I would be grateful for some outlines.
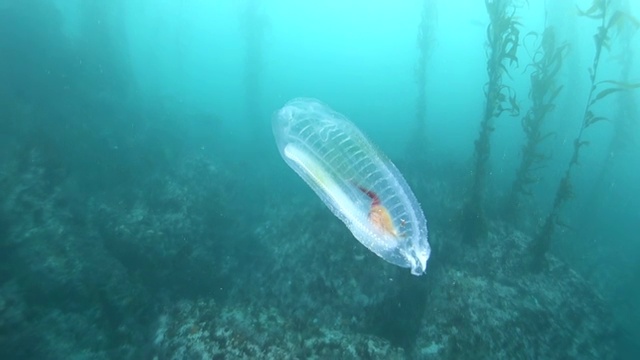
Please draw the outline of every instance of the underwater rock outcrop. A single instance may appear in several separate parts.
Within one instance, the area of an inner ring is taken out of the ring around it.
[[[456,255],[456,264],[442,269],[436,276],[442,281],[437,281],[427,300],[428,305],[415,349],[417,358],[426,359],[455,358],[535,358],[556,359],[579,358],[616,359],[616,329],[610,312],[605,303],[592,286],[566,265],[554,258],[550,258],[550,267],[542,274],[530,274],[523,265],[531,238],[506,226],[494,224],[485,245],[476,251],[464,250]]]
[[[3,211],[13,220],[8,236],[2,239],[3,250],[10,249],[12,268],[21,270],[20,279],[5,270],[0,274],[8,279],[0,288],[0,355],[21,354],[25,358],[65,358],[81,353],[92,359],[186,358],[204,358],[203,353],[222,358],[278,358],[291,354],[307,357],[394,359],[399,358],[566,358],[571,357],[615,359],[615,327],[601,299],[583,279],[552,257],[549,268],[538,274],[530,274],[522,265],[531,238],[491,222],[485,245],[468,249],[456,228],[434,228],[433,233],[438,249],[429,273],[422,277],[413,277],[405,270],[386,263],[350,239],[351,234],[322,204],[298,198],[264,200],[262,221],[253,226],[214,232],[228,223],[195,216],[186,224],[198,245],[183,253],[182,224],[187,213],[218,215],[207,211],[204,202],[223,199],[204,195],[224,182],[225,174],[213,170],[203,158],[178,168],[178,173],[132,199],[144,204],[128,209],[109,208],[110,203],[84,202],[84,215],[77,212],[73,199],[58,192],[49,193],[37,155],[20,175],[20,182],[5,181],[12,195],[3,199]],[[435,198],[449,186],[445,182],[428,188],[425,196]],[[213,188],[196,186],[210,175],[221,180]],[[97,233],[97,221],[111,231]],[[35,348],[27,346],[34,340],[41,346]],[[28,192],[18,183],[28,184]]]
[[[291,358],[306,359],[318,358],[335,359],[406,359],[403,349],[393,347],[386,341],[375,336],[346,331],[340,328],[314,325],[312,319],[307,323],[300,323],[293,321],[283,313],[268,307],[239,303],[227,306],[221,306],[212,301],[189,302],[185,301],[178,304],[159,320],[153,341],[156,349],[153,355],[169,360],[192,359],[287,359]]]
[[[374,255],[346,241],[350,235],[322,206],[305,206],[295,200],[289,204],[269,206],[269,220],[255,230],[255,241],[268,250],[263,255],[267,260],[253,268],[252,276],[240,275],[236,278],[225,303],[206,301],[180,303],[168,308],[156,323],[154,352],[170,359],[207,350],[218,356],[276,358],[286,353],[296,357],[322,357],[392,359],[404,356],[417,359],[466,358],[591,358],[616,359],[615,328],[602,299],[583,279],[561,262],[551,258],[552,267],[542,274],[530,274],[522,265],[530,238],[505,226],[492,223],[485,245],[469,252],[459,233],[434,235],[448,240],[448,255],[433,264],[432,271],[424,277],[416,278],[389,264],[380,267]]]

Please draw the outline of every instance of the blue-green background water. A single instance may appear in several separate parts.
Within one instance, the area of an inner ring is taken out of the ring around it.
[[[397,348],[408,358],[491,358],[596,357],[597,353],[570,353],[541,335],[563,333],[551,324],[534,325],[515,309],[516,327],[533,326],[518,340],[496,340],[497,324],[471,316],[451,326],[487,336],[477,338],[436,326],[434,333],[459,334],[435,341],[426,319],[439,318],[433,307],[460,281],[448,278],[454,273],[474,284],[499,282],[478,264],[493,264],[490,255],[502,238],[517,232],[525,243],[538,234],[571,156],[587,101],[598,21],[577,14],[592,2],[515,2],[521,39],[517,66],[509,66],[502,82],[516,90],[521,115],[496,118],[483,203],[493,240],[471,246],[460,239],[460,214],[471,187],[475,145],[486,101],[488,17],[484,1],[410,1],[168,0],[162,1],[0,0],[0,358],[198,358],[192,344],[179,343],[190,332],[168,331],[157,341],[163,321],[189,323],[175,314],[176,303],[214,300],[211,324],[236,305],[239,321],[224,325],[229,334],[243,333],[241,343],[268,350],[263,340],[255,340],[241,319],[253,317],[239,308],[273,309],[283,321],[266,322],[259,332],[309,335],[316,326],[344,337],[343,343],[357,344],[364,333],[392,350],[364,352],[373,358],[391,358]],[[561,308],[544,307],[548,319],[569,308],[590,309],[592,299],[613,331],[608,338],[611,358],[635,358],[640,352],[640,262],[640,118],[638,112],[640,90],[612,94],[592,109],[609,120],[585,129],[579,164],[571,174],[575,195],[561,209],[562,226],[554,233],[550,254],[589,289],[589,295],[556,293]],[[280,158],[271,133],[271,115],[289,100],[301,96],[318,98],[353,121],[396,164],[414,190],[426,214],[434,251],[426,276],[413,278],[365,251]],[[536,38],[527,33],[543,31],[546,21],[569,50],[555,81],[564,87],[543,127],[552,134],[541,147],[548,156],[523,204],[523,219],[513,225],[500,212],[514,179],[525,139],[520,120],[529,108],[529,68]],[[630,24],[612,36],[610,48],[602,53],[597,79],[640,83],[640,36]],[[316,348],[305,342],[274,347],[293,358],[365,355]],[[228,342],[215,352],[227,358],[263,357]],[[535,298],[563,272],[536,274],[542,280],[523,297]],[[612,0],[610,7],[640,19],[638,3]],[[388,305],[412,297],[407,313]],[[422,55],[427,69],[423,78],[417,70]],[[461,289],[452,299],[475,296]],[[497,297],[485,290],[487,308]],[[587,336],[575,344],[604,341]],[[418,96],[419,86],[427,91],[424,104]],[[416,117],[417,106],[425,110],[425,117]],[[580,337],[565,331],[567,339]]]

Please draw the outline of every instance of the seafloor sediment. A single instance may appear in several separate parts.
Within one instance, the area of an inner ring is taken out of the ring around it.
[[[463,244],[456,226],[445,227],[435,222],[429,229],[434,250],[426,275],[417,277],[376,257],[353,239],[348,231],[311,193],[284,199],[265,196],[257,210],[238,205],[248,193],[231,191],[243,181],[205,157],[184,159],[173,173],[151,175],[135,186],[135,192],[123,186],[91,197],[77,196],[71,176],[52,186],[48,166],[39,153],[32,153],[28,165],[4,164],[2,183],[8,194],[2,201],[2,261],[0,265],[0,358],[79,359],[240,359],[244,358],[423,359],[616,358],[616,328],[602,300],[583,279],[560,261],[550,258],[544,271],[532,272],[526,267],[528,236],[498,222],[491,223],[488,238],[473,246]],[[446,193],[446,183],[422,191],[434,199]]]

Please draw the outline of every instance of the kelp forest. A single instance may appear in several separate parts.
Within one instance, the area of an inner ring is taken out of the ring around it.
[[[632,0],[535,1],[531,0],[290,1],[136,0],[0,0],[0,359],[12,359],[636,359],[640,358],[640,143],[640,3]],[[317,128],[326,112],[311,112],[299,134],[286,134],[300,144],[315,138],[327,156],[342,144],[354,144],[344,161],[308,157],[312,145],[295,147],[281,157],[277,122],[279,110],[295,98],[317,99],[353,123],[349,133],[339,123]],[[416,239],[431,252],[420,269],[387,255],[425,257],[408,245]],[[368,177],[383,168],[393,179],[405,179],[406,186],[367,189],[383,183]],[[351,229],[358,220],[371,238],[383,241],[377,253]],[[414,217],[399,216],[380,193],[408,204]],[[341,186],[328,167],[344,167]],[[295,175],[300,168],[314,175],[307,179]],[[356,189],[348,199],[340,186]],[[374,171],[363,165],[378,158]],[[289,159],[302,167],[291,171]],[[328,199],[344,206],[332,209]]]

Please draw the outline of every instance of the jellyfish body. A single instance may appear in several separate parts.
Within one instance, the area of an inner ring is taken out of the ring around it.
[[[413,193],[397,169],[364,135],[353,123],[318,100],[307,98],[298,98],[290,101],[275,114],[273,120],[273,129],[277,145],[284,160],[315,192],[333,213],[344,222],[356,239],[373,252],[390,263],[411,269],[413,275],[423,275],[430,254],[425,217]]]

